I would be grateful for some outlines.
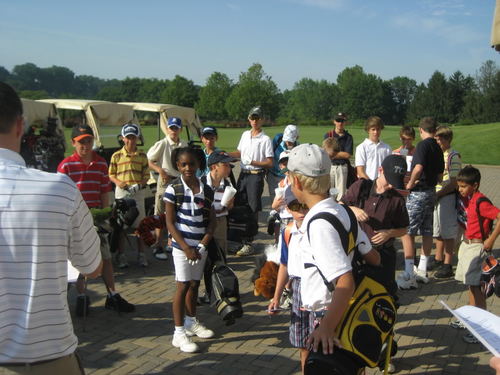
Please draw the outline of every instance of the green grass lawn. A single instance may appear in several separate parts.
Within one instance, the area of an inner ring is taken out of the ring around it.
[[[472,164],[477,164],[500,165],[500,123],[494,123],[490,124],[485,124],[466,126],[455,126],[452,128],[454,133],[453,148],[460,152],[462,156],[463,163]],[[235,151],[242,133],[250,127],[246,128],[218,128],[219,136],[217,146],[222,149],[228,151]],[[300,126],[299,130],[301,143],[307,142],[321,144],[324,134],[331,128],[323,126]],[[382,132],[382,140],[387,143],[393,148],[397,148],[400,144],[399,137],[399,126],[387,126]],[[143,127],[143,132],[145,140],[144,150],[147,150],[158,138],[157,127]],[[361,128],[348,126],[347,129],[353,135],[355,147],[362,142],[366,136],[365,131]],[[265,127],[264,132],[272,138],[276,134],[283,131],[284,127]],[[68,142],[69,148],[66,153],[67,155],[71,154],[70,129],[66,129],[66,135]],[[116,144],[114,136],[107,139],[107,144]],[[418,142],[418,130],[416,128]]]

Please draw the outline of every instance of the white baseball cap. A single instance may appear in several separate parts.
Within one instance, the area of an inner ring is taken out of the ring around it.
[[[282,138],[284,142],[296,142],[296,141],[298,137],[298,129],[296,125],[290,124],[285,127],[283,135],[283,138]]]
[[[331,161],[327,153],[316,144],[307,143],[309,144],[302,144],[295,147],[290,151],[287,169],[289,171],[299,173],[299,174],[311,177],[317,177],[325,175],[329,175],[331,167]]]

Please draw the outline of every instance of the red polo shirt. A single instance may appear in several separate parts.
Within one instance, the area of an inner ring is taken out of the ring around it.
[[[74,154],[64,159],[59,165],[57,171],[68,175],[76,184],[89,208],[101,208],[101,194],[104,193],[110,192],[112,189],[108,174],[108,167],[104,158],[93,152],[92,160],[89,165],[85,164],[76,152]]]
[[[467,223],[465,233],[465,237],[468,239],[481,239],[482,236],[479,224],[479,219],[477,213],[477,200],[481,197],[485,197],[485,195],[479,192],[475,192],[472,196],[469,201],[465,203],[467,218]],[[481,217],[483,217],[483,226],[485,234],[489,234],[492,222],[496,219],[500,210],[489,202],[484,201],[480,203],[479,210]]]

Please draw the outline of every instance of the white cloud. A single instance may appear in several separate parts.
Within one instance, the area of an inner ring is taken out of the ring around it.
[[[340,8],[344,4],[344,0],[291,0],[294,2],[309,6],[316,7],[324,9],[336,9]]]

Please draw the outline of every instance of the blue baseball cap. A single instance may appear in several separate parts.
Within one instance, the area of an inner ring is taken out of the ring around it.
[[[131,123],[127,123],[122,127],[121,134],[124,138],[125,137],[129,135],[133,135],[137,137],[141,136],[140,135],[140,130],[138,125]]]
[[[182,122],[180,118],[176,117],[172,117],[168,118],[168,127],[170,127],[174,126],[180,128],[182,128]]]

